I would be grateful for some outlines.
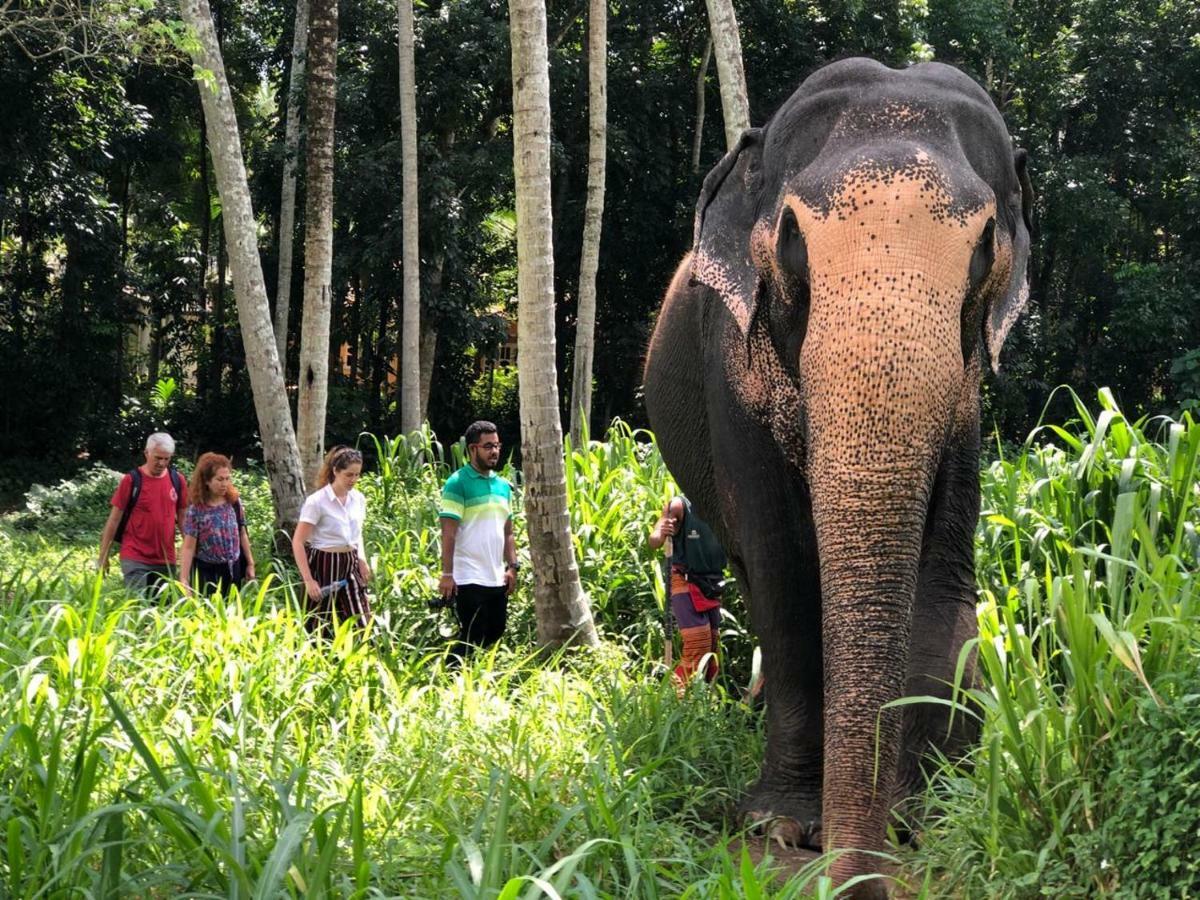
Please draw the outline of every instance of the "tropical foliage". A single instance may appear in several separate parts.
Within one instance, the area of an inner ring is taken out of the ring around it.
[[[1188,896],[1200,887],[1200,869],[1186,849],[1200,824],[1194,801],[1200,786],[1195,765],[1188,759],[1200,690],[1200,591],[1196,583],[1200,517],[1200,427],[1191,418],[1127,420],[1106,390],[1095,414],[1072,396],[1079,423],[1070,429],[1051,424],[1036,431],[1019,451],[996,460],[983,472],[984,498],[977,557],[981,591],[978,655],[984,683],[967,699],[965,713],[983,717],[983,736],[971,770],[948,770],[930,795],[938,823],[924,834],[919,859],[953,895],[1087,896],[1118,891],[1125,896]]]
[[[503,647],[450,674],[442,663],[450,622],[425,606],[436,571],[436,491],[463,451],[439,445],[428,430],[406,439],[365,439],[378,461],[361,483],[371,504],[367,545],[375,565],[378,616],[366,640],[343,627],[328,644],[308,637],[285,569],[233,596],[130,600],[116,580],[86,573],[95,542],[72,523],[99,524],[115,474],[96,469],[76,481],[30,492],[30,508],[0,525],[0,885],[13,898],[86,891],[96,896],[174,894],[417,896],[777,897],[832,896],[819,861],[798,874],[780,872],[774,855],[754,863],[735,828],[732,803],[754,774],[763,744],[760,713],[739,700],[751,657],[742,601],[733,598],[724,641],[734,675],[678,696],[661,672],[660,580],[644,536],[672,487],[650,436],[622,426],[568,454],[569,502],[582,578],[604,639],[600,650],[545,660],[530,656],[535,628],[524,585]],[[1045,427],[986,464],[978,546],[981,683],[962,695],[960,714],[981,717],[983,736],[969,766],[945,766],[932,781],[919,851],[896,848],[910,892],[930,896],[1186,896],[1200,889],[1195,857],[1200,627],[1196,625],[1200,428],[1191,418],[1128,420],[1105,391],[1096,410],[1073,398],[1074,421]],[[238,472],[257,545],[269,543],[268,492],[260,473]]]
[[[89,44],[89,55],[61,53],[82,31],[22,30],[7,6],[0,16],[0,118],[0,456],[39,459],[59,470],[75,466],[81,452],[123,468],[154,417],[146,398],[157,378],[174,376],[182,389],[172,425],[188,454],[214,448],[256,456],[253,416],[234,313],[221,216],[191,73],[169,49],[174,15],[168,5],[113,0],[86,5],[110,31],[125,12],[138,40]],[[985,395],[985,419],[1012,442],[1032,428],[1052,385],[1068,383],[1085,395],[1106,384],[1130,414],[1171,411],[1197,398],[1200,129],[1200,10],[1195,3],[1093,0],[925,1],[737,3],[753,124],[763,123],[813,67],[847,54],[868,54],[896,66],[924,58],[958,63],[990,91],[1030,161],[1038,198],[1030,307]],[[512,221],[511,83],[506,5],[495,0],[433,0],[415,7],[423,316],[438,336],[428,417],[443,439],[457,434],[478,410],[471,392],[500,354],[514,295]],[[698,74],[708,31],[704,2],[610,3],[608,184],[597,283],[594,426],[605,427],[616,416],[641,426],[640,363],[658,300],[690,238],[692,210],[701,180],[725,149],[715,68],[701,84],[707,104],[698,172],[691,168]],[[397,430],[395,371],[402,277],[398,82],[394,3],[346,0],[340,4],[332,340],[336,349],[326,442]],[[293,10],[288,3],[212,2],[242,128],[268,286],[274,297],[284,133],[281,108],[289,73]],[[552,3],[550,13],[555,265],[560,385],[570,384],[588,143],[584,3]],[[32,481],[16,467],[0,473],[0,487],[16,497]],[[296,259],[292,308],[299,308],[302,260]],[[292,315],[291,371],[295,371],[299,321]]]

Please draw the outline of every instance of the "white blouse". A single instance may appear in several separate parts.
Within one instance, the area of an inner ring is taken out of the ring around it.
[[[366,508],[364,496],[356,489],[351,489],[346,496],[344,505],[337,498],[330,484],[305,498],[298,521],[311,524],[314,528],[307,542],[314,549],[356,547],[360,558],[365,559],[362,531]]]

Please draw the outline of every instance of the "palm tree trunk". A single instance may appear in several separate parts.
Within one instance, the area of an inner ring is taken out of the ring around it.
[[[269,306],[256,239],[257,229],[248,187],[235,111],[212,21],[208,0],[181,0],[180,12],[197,37],[191,55],[198,69],[213,74],[212,86],[198,80],[212,160],[223,211],[222,219],[230,259],[241,332],[275,512],[276,534],[294,528],[304,497],[304,482],[270,318]]]
[[[550,136],[549,80],[545,6],[541,0],[509,0],[514,118],[514,160],[518,233],[518,318],[519,394],[528,528],[534,576],[534,594],[539,643],[550,649],[572,642],[595,645],[597,638],[588,603],[581,587],[569,529],[555,362],[553,260],[551,241]]]
[[[691,172],[697,175],[700,171],[701,152],[704,122],[706,110],[705,84],[713,50],[711,32],[707,38],[696,80],[696,122],[693,140],[691,164]]]
[[[333,153],[336,100],[336,60],[338,33],[338,0],[315,0],[310,7],[311,21],[307,51],[307,136],[304,303],[301,339],[297,437],[304,474],[308,481],[315,479],[324,451],[324,438],[329,378],[332,261]]]
[[[300,112],[305,70],[305,47],[308,28],[309,0],[296,0],[296,10],[290,74],[287,100],[283,174],[279,228],[278,278],[275,311],[275,331],[278,355],[286,378],[287,350],[293,259],[297,175],[300,137]]]
[[[421,317],[420,375],[421,379],[421,411],[420,420],[424,423],[428,418],[428,407],[437,348],[438,326],[428,314]],[[445,267],[445,251],[439,250],[433,254],[429,275],[427,302],[435,301],[441,296]]]
[[[402,433],[409,434],[418,429],[421,423],[420,308],[417,154],[417,136],[413,18],[412,0],[397,0],[398,20],[399,81],[401,120],[403,248],[402,343],[400,358],[400,427]]]
[[[572,446],[580,446],[585,425],[590,421],[596,308],[596,287],[606,178],[607,98],[606,58],[607,46],[607,0],[590,0],[588,23],[589,145],[588,179],[578,295],[579,299],[574,356],[570,432]]]
[[[738,25],[731,0],[706,0],[717,63],[723,114],[728,149],[732,149],[736,144],[742,132],[749,127],[749,107]]]

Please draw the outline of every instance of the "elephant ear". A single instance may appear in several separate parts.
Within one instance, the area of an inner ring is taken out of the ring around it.
[[[693,247],[692,278],[717,292],[745,335],[749,333],[760,284],[759,274],[752,258],[751,237],[757,215],[758,197],[762,181],[761,165],[762,159],[763,129],[753,128],[743,132],[737,143],[706,176],[696,210]]]
[[[1004,340],[1026,304],[1029,292],[1027,269],[1030,251],[1034,194],[1027,166],[1028,154],[1024,149],[1016,149],[1013,156],[1014,167],[1020,187],[1020,210],[1013,208],[1010,213],[1014,223],[1014,232],[1012,238],[1012,264],[1009,281],[1004,294],[991,308],[986,322],[985,335],[987,347],[993,370],[998,371],[1000,353]]]

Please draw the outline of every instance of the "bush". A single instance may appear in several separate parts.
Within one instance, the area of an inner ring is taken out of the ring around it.
[[[982,685],[970,692],[966,714],[982,718],[982,737],[967,766],[946,765],[935,779],[915,870],[925,869],[940,896],[1091,896],[1116,892],[1139,896],[1174,896],[1196,876],[1179,850],[1196,842],[1196,814],[1184,804],[1197,800],[1196,767],[1181,764],[1197,745],[1180,742],[1179,734],[1200,724],[1196,710],[1149,713],[1150,687],[1167,683],[1193,659],[1200,637],[1197,621],[1197,474],[1200,469],[1200,426],[1186,413],[1180,420],[1127,420],[1105,389],[1096,416],[1074,395],[1079,422],[1036,430],[1018,456],[997,460],[982,473],[983,508],[977,535],[977,572],[982,586],[976,651]],[[1195,707],[1195,686],[1178,695]],[[1146,872],[1160,867],[1162,881],[1146,880]],[[1048,432],[1057,443],[1034,443]]]
[[[1195,852],[1200,839],[1200,661],[1193,660],[1190,671],[1178,678],[1172,678],[1161,691],[1162,707],[1147,696],[1139,705],[1138,717],[1116,733],[1111,754],[1112,764],[1104,783],[1104,793],[1113,803],[1097,835],[1097,855],[1101,869],[1114,871],[1119,895],[1139,898],[1200,897],[1200,856]]]
[[[68,480],[62,480],[52,486],[35,485],[26,493],[25,511],[13,516],[13,525],[24,530],[37,531],[44,536],[53,535],[68,541],[85,539],[98,540],[99,534],[109,513],[111,496],[123,474],[97,464]]]

